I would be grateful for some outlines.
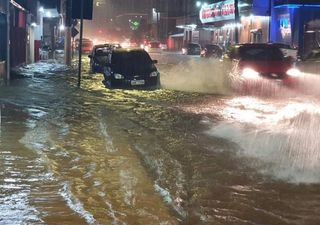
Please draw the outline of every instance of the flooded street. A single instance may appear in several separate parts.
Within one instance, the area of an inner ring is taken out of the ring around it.
[[[103,77],[100,73],[94,76],[84,73],[81,90],[76,87],[76,72],[55,64],[41,63],[21,71],[30,78],[13,80],[10,86],[0,86],[0,224],[121,224],[198,225],[202,224],[225,225],[290,225],[320,225],[320,132],[320,104],[317,96],[290,90],[282,90],[279,95],[271,97],[235,94],[227,88],[225,79],[220,75],[210,78],[209,71],[195,60],[189,65],[167,66],[159,59],[159,67],[163,89],[153,91],[141,90],[106,89],[102,83]],[[191,78],[202,73],[204,82],[196,82]],[[312,83],[320,82],[316,77]]]

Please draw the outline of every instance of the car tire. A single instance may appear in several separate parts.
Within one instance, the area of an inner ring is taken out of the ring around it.
[[[92,66],[90,66],[90,70],[89,73],[91,74],[95,74],[96,72]]]
[[[160,76],[158,76],[157,79],[156,84],[152,86],[151,87],[152,91],[153,90],[161,89],[161,83]]]
[[[111,79],[106,79],[105,82],[106,87],[110,89],[112,89],[114,85],[113,84]]]

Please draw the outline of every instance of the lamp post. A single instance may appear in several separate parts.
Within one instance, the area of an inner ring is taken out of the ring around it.
[[[7,33],[6,35],[7,43],[6,62],[6,81],[8,85],[10,81],[10,0],[7,0],[6,3],[7,22]]]
[[[239,0],[234,0],[235,14],[235,24],[239,24],[240,22],[239,8],[238,6]],[[238,44],[239,42],[239,28],[237,25],[235,28],[235,43]]]

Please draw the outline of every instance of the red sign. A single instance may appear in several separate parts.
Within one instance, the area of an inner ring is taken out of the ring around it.
[[[209,5],[206,6],[201,8],[200,13],[200,19],[202,23],[210,23],[219,21],[230,20],[234,20],[235,18],[235,7],[234,0],[227,0],[225,1]]]

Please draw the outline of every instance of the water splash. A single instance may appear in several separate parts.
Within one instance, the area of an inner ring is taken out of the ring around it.
[[[251,162],[257,167],[257,160],[262,162],[259,167],[260,172],[270,175],[278,179],[281,179],[296,183],[320,183],[320,153],[318,149],[320,145],[320,134],[317,129],[320,125],[320,105],[313,103],[296,102],[282,103],[271,103],[253,98],[236,98],[229,101],[221,113],[225,120],[214,125],[207,133],[212,136],[227,139],[235,143],[239,144],[242,150],[237,153],[257,159]]]
[[[210,93],[221,94],[230,94],[230,88],[228,82],[228,78],[227,74],[231,67],[228,62],[221,62],[215,59],[206,59],[192,58],[186,62],[182,62],[172,67],[166,72],[162,74],[161,81],[164,88],[176,90],[198,92]]]
[[[90,224],[94,225],[98,224],[96,220],[93,216],[93,215],[88,212],[88,211],[84,209],[83,205],[80,201],[80,200],[75,197],[72,192],[70,184],[66,182],[63,186],[60,191],[60,195],[62,196],[67,203],[70,208],[71,209],[75,212],[79,214],[81,217],[85,219],[88,224]]]

